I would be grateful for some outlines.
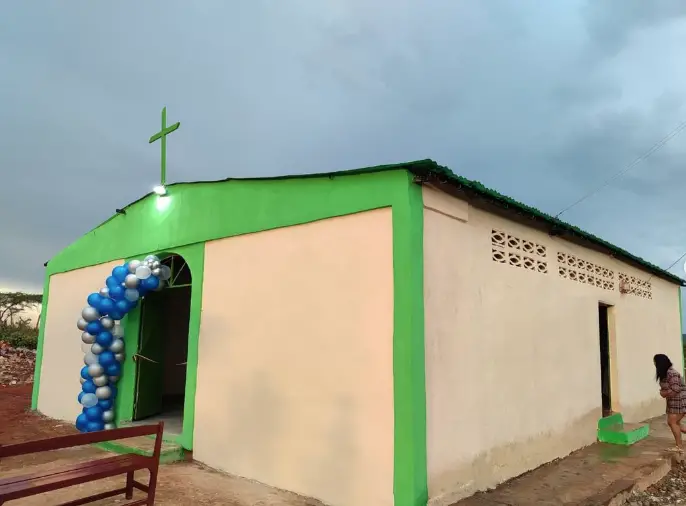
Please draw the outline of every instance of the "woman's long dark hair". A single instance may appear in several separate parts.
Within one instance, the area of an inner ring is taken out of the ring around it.
[[[655,377],[657,382],[662,382],[666,381],[667,377],[668,371],[673,365],[669,358],[663,354],[656,354],[653,359],[656,370],[656,375]]]

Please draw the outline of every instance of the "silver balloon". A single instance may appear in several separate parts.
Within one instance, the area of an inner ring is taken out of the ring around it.
[[[152,269],[156,269],[160,267],[161,263],[159,260],[158,260],[151,262],[151,267]]]
[[[100,314],[99,313],[95,308],[91,306],[86,306],[88,307],[83,308],[81,315],[82,315],[82,318],[88,322],[94,321],[99,319],[100,318]]]
[[[114,327],[113,328],[111,333],[112,333],[114,337],[119,338],[123,337],[124,335],[124,330],[120,323],[116,322]]]
[[[102,413],[102,418],[103,422],[109,423],[113,421],[114,419],[114,414],[113,410],[107,410]]]
[[[105,297],[105,298],[109,297],[109,289],[108,287],[104,287],[99,290],[100,297]]]
[[[133,302],[137,301],[139,299],[140,295],[137,289],[127,289],[125,290],[125,294],[124,296],[128,301]]]
[[[124,349],[125,345],[123,340],[121,339],[115,339],[110,346],[109,350],[115,353],[121,353]]]
[[[158,278],[159,278],[162,272],[163,271],[159,268],[161,267],[157,267],[152,269],[152,275]]]
[[[119,378],[120,380],[119,376],[109,376],[109,382],[113,384],[118,382]]]
[[[92,344],[95,342],[95,336],[87,332],[83,332],[81,336],[83,343]]]
[[[160,268],[161,273],[160,274],[160,279],[163,280],[168,280],[171,276],[171,269],[166,265],[161,265]]]
[[[144,260],[145,262],[149,262],[151,263],[155,261],[159,261],[159,258],[155,255],[147,255]]]
[[[136,270],[135,277],[140,280],[142,280],[146,279],[150,277],[152,272],[150,267],[146,265],[142,265],[144,266],[139,266]],[[127,278],[128,280],[128,275]]]
[[[139,279],[136,274],[130,274],[128,275],[127,275],[124,282],[124,286],[127,288],[131,288],[132,289],[137,287],[139,283]]]
[[[111,318],[106,316],[102,318],[101,318],[100,322],[103,328],[107,330],[111,330],[114,326],[114,320]]]
[[[112,392],[110,387],[108,386],[101,386],[103,387],[98,387],[95,392],[96,397],[99,399],[109,399],[111,396]]]
[[[140,260],[134,259],[136,260],[133,260],[128,263],[128,267],[129,273],[134,274],[136,270],[142,263]]]
[[[80,379],[80,383],[83,385],[86,381],[85,379],[81,377]]]
[[[90,350],[91,352],[91,344],[85,343],[81,343],[81,349],[84,354],[89,352]]]
[[[97,343],[94,343],[91,347],[91,351],[94,355],[98,355],[102,353],[105,349],[104,347]]]
[[[119,363],[123,362],[125,358],[125,354],[123,353],[119,353],[115,354],[115,358]]]
[[[85,331],[86,328],[89,322],[82,318],[80,318],[77,322],[77,328],[80,330]]]
[[[88,374],[93,378],[103,375],[104,371],[104,368],[99,363],[95,363],[88,366]]]
[[[116,427],[114,423],[108,423],[104,425],[104,430],[114,430]]]
[[[95,355],[91,352],[85,354],[84,359],[84,363],[87,365],[98,363],[98,359],[96,355]]]
[[[92,380],[96,387],[103,387],[107,385],[108,383],[108,379],[105,375],[101,375],[101,376],[94,377]]]

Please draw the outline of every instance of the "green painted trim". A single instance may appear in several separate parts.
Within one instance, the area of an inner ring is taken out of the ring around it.
[[[200,243],[172,249],[149,252],[135,258],[143,258],[149,254],[176,254],[182,256],[186,261],[191,272],[192,283],[188,338],[188,349],[182,434],[173,439],[185,449],[192,450],[195,413],[195,397],[197,382],[197,375],[198,353],[204,271],[204,257],[205,243]],[[130,350],[137,349],[141,310],[139,305],[135,310],[128,314],[125,326],[125,344],[127,351],[119,386],[119,392],[116,409],[118,423],[130,421],[133,416],[136,382],[136,369]],[[127,258],[127,262],[134,258]]]
[[[132,454],[144,456],[152,456],[153,452],[136,448],[114,441],[106,441],[108,442],[94,443],[92,446],[105,451],[120,454]],[[167,464],[173,462],[185,460],[185,452],[183,448],[179,447],[161,451],[160,458],[160,464]]]
[[[34,380],[32,392],[31,409],[33,410],[37,410],[40,387],[44,342],[45,326],[47,319],[49,292],[50,280],[50,276],[48,272],[46,272],[44,277],[43,296],[41,307],[41,319],[39,327],[39,333],[37,341],[36,359],[34,373]]]
[[[393,351],[394,399],[394,506],[426,506],[428,499],[426,428],[426,402],[425,377],[423,263],[423,203],[421,186],[412,183],[412,175],[408,174],[405,195],[393,208],[394,328]]]

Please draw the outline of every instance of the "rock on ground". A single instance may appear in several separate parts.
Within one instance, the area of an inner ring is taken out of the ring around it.
[[[634,492],[631,497],[627,502],[627,506],[673,506],[682,505],[686,506],[686,467],[682,464],[677,467],[673,468],[668,475],[659,482],[650,487],[645,492]]]
[[[36,357],[36,351],[22,348],[14,348],[4,341],[0,341],[0,387],[12,386],[32,383],[33,379]]]

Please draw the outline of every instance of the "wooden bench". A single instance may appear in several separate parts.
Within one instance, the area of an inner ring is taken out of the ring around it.
[[[9,478],[0,478],[0,506],[10,501],[111,477],[126,474],[126,486],[121,488],[64,503],[62,506],[74,506],[88,504],[98,500],[124,494],[127,499],[132,499],[134,488],[147,493],[147,497],[127,504],[127,506],[142,505],[154,505],[164,423],[152,425],[147,425],[57,437],[4,446],[0,446],[0,459],[4,458],[75,447],[110,441],[156,434],[153,456],[146,456],[130,454],[108,457]],[[148,486],[134,480],[134,472],[140,470],[148,470],[150,475]]]

